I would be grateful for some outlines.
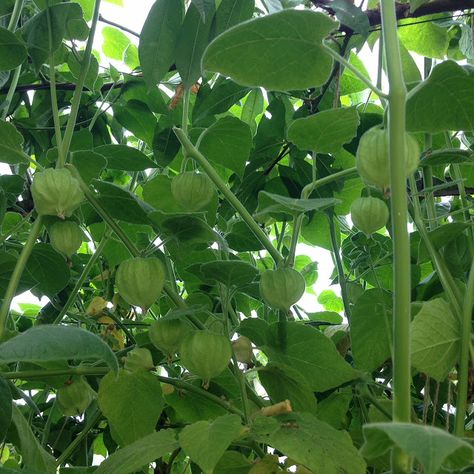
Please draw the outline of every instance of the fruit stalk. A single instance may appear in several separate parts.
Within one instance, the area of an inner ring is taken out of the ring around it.
[[[8,285],[0,311],[0,342],[4,335],[8,320],[11,303],[14,297],[27,262],[30,256],[39,234],[43,226],[43,221],[41,216],[38,216],[30,231],[28,238],[21,252]]]
[[[405,141],[406,115],[405,108],[407,92],[403,76],[397,32],[397,21],[395,11],[395,2],[391,0],[381,0],[382,29],[389,85],[388,104],[389,110],[388,119],[389,141],[391,204],[393,243],[394,283],[393,338],[393,385],[394,391],[393,422],[410,422],[411,408],[410,388],[411,382],[410,347],[410,307],[411,297],[409,236],[407,226],[407,198],[406,194]],[[394,474],[411,472],[411,458],[401,450],[395,449],[392,453],[392,470]]]

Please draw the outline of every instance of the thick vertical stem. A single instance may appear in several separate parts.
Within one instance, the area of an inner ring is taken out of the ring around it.
[[[471,265],[466,291],[466,296],[464,300],[461,333],[460,357],[458,378],[456,412],[454,433],[460,437],[464,437],[465,433],[465,419],[467,404],[467,396],[469,380],[468,368],[469,366],[469,347],[471,339],[472,325],[472,309],[474,297],[474,257]]]
[[[58,168],[64,166],[64,163],[68,154],[79,110],[82,91],[86,78],[89,69],[93,43],[94,38],[99,15],[100,6],[101,0],[95,0],[94,11],[89,35],[82,61],[80,74],[76,86],[71,103],[71,108],[70,115],[68,120],[59,152]]]
[[[393,386],[394,390],[393,417],[394,422],[410,422],[411,408],[410,390],[411,378],[410,353],[410,302],[411,298],[410,273],[410,255],[409,236],[407,226],[407,209],[405,155],[405,106],[407,93],[402,71],[397,31],[397,23],[395,11],[395,2],[391,0],[381,0],[382,27],[389,84],[389,111],[388,120],[390,153],[390,168],[391,207],[393,238],[394,292],[393,361]],[[392,473],[406,473],[410,471],[411,462],[409,456],[399,450],[394,450],[392,457]]]

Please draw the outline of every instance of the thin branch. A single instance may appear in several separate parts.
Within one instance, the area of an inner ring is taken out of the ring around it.
[[[99,15],[99,21],[115,27],[134,36],[139,38],[140,34],[124,26],[114,22],[106,19],[101,15]]]

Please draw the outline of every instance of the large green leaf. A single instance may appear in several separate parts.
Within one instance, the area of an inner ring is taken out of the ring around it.
[[[271,362],[278,362],[288,365],[302,374],[313,391],[322,392],[338,386],[360,376],[359,372],[350,366],[339,353],[331,340],[318,330],[302,324],[289,322],[287,326],[287,335],[286,348],[283,352],[275,346],[277,340],[278,322],[270,325],[271,336],[263,348],[264,352],[268,355]]]
[[[391,354],[392,314],[392,297],[389,293],[379,289],[370,289],[363,293],[357,300],[352,311],[351,322],[350,326],[352,347],[352,352],[356,366],[369,372],[373,371],[389,358]]]
[[[337,430],[308,413],[294,414],[277,417],[257,417],[251,429],[251,434],[256,441],[267,444],[277,449],[297,463],[301,464],[315,473],[334,474],[348,473],[355,474],[365,474],[366,468],[364,460],[352,443],[350,436],[346,432]]]
[[[153,208],[138,198],[132,193],[125,189],[117,185],[103,181],[97,180],[93,180],[94,187],[101,193],[98,199],[101,205],[109,212],[111,216],[117,219],[136,224],[148,224],[149,222],[147,215]]]
[[[205,22],[193,2],[188,9],[185,16],[184,21],[179,32],[176,48],[176,66],[185,87],[190,88],[193,84],[197,82],[201,75],[201,60],[205,49],[209,42],[212,20],[214,14],[215,4],[211,10],[207,10]]]
[[[232,170],[241,176],[249,156],[252,145],[252,135],[248,125],[235,117],[224,117],[207,129],[202,136],[199,149],[211,162]]]
[[[161,414],[164,404],[159,379],[147,372],[131,372],[121,369],[118,374],[109,373],[100,382],[98,395],[99,405],[103,413],[108,420],[112,430],[112,435],[119,444],[130,444],[152,433]]]
[[[268,394],[273,403],[283,402],[289,400],[293,410],[300,412],[308,412],[315,413],[317,408],[315,396],[304,376],[297,370],[284,364],[270,362],[258,372],[260,381]]]
[[[255,0],[222,0],[216,14],[216,36],[235,25],[251,18],[255,7]]]
[[[398,29],[399,38],[404,46],[409,50],[423,56],[440,59],[444,59],[448,48],[449,40],[449,36],[447,28],[436,23],[436,16],[424,16],[423,20],[433,20],[420,22],[417,18],[405,19],[400,21],[399,25],[404,27]]]
[[[253,266],[246,262],[234,260],[230,260],[228,261],[222,261],[208,262],[201,265],[200,272],[208,279],[218,281],[224,284],[228,287],[237,287],[244,286],[251,283],[256,277],[259,271]]]
[[[179,442],[181,447],[184,451],[195,463],[199,465],[205,474],[212,474],[214,468],[232,441],[238,438],[243,428],[239,416],[230,414],[219,417],[211,422],[205,421],[199,421],[184,428],[179,435]]]
[[[139,50],[139,54],[140,62],[145,80],[150,87],[155,87],[162,79],[168,71],[174,60],[176,43],[183,17],[184,9],[182,0],[157,0],[152,7],[147,17],[140,35]]]
[[[129,171],[143,171],[149,168],[153,168],[157,167],[156,163],[151,160],[143,153],[137,149],[123,145],[105,145],[95,148],[95,152],[103,156],[107,159],[107,167],[110,169],[117,169]]]
[[[332,0],[331,7],[334,11],[338,20],[344,25],[348,27],[366,39],[369,34],[369,29],[370,25],[368,16],[362,9],[354,5],[353,1],[347,0]]]
[[[0,361],[4,363],[19,362],[44,362],[70,360],[102,360],[113,370],[118,370],[118,363],[114,354],[106,343],[96,335],[76,326],[41,325],[27,330],[0,345]]]
[[[348,108],[330,109],[310,116],[305,118],[294,120],[288,129],[288,139],[302,150],[310,150],[320,153],[333,153],[339,151],[342,145],[351,141],[357,134],[357,130],[359,123],[359,116],[355,107]]]
[[[125,51],[131,42],[128,36],[118,29],[110,26],[106,26],[102,29],[103,41],[102,50],[107,57],[115,60],[122,61]]]
[[[437,474],[443,465],[449,470],[472,465],[474,458],[474,450],[467,442],[450,434],[444,430],[430,426],[405,423],[377,423],[365,425],[363,429],[365,438],[365,443],[362,448],[362,454],[369,459],[374,459],[384,454],[393,447],[398,447],[411,456],[415,457],[422,465],[426,474]]]
[[[474,87],[474,72],[467,68],[463,67],[452,61],[445,61],[435,67],[427,80],[414,90],[407,101],[407,130],[433,133],[454,130],[474,131],[474,95],[471,93]]]
[[[141,438],[134,442],[116,451],[112,454],[95,470],[95,474],[128,474],[139,471],[144,466],[175,450],[179,446],[177,441],[175,431],[168,429],[153,433]]]
[[[27,50],[23,42],[18,39],[17,36],[5,28],[0,27],[0,71],[6,71],[11,70],[23,63],[27,56]]]
[[[22,414],[17,406],[13,403],[12,420],[12,424],[16,430],[14,435],[17,439],[15,443],[18,447],[22,457],[22,463],[26,469],[29,469],[46,474],[53,474],[57,472],[55,458],[44,449],[34,434],[29,423]]]
[[[0,121],[0,162],[11,164],[26,163],[28,162],[28,158],[23,151],[22,147],[24,140],[22,135],[17,130],[13,124],[9,122]]]
[[[323,50],[322,41],[339,24],[325,15],[307,10],[293,10],[289,9],[277,13],[242,23],[226,31],[217,37],[207,48],[203,58],[203,66],[205,70],[217,72],[230,77],[239,84],[254,87],[263,87],[270,90],[285,91],[295,89],[305,89],[321,85],[329,78],[334,60]]]
[[[144,141],[149,145],[152,145],[155,128],[157,122],[156,118],[147,105],[136,100],[129,100],[126,104],[120,105],[114,105],[114,116],[121,125],[126,129],[130,131],[138,138]]]
[[[76,3],[60,3],[40,12],[27,22],[22,29],[23,36],[28,44],[28,50],[36,70],[45,62],[49,55],[50,49],[53,53],[59,48],[63,40],[67,35],[68,30],[74,21],[83,20],[82,8]],[[51,22],[51,37],[50,39],[48,24],[48,13],[48,9]]]
[[[411,360],[414,367],[432,377],[438,381],[442,381],[457,362],[459,354],[459,346],[461,335],[461,330],[458,318],[453,313],[449,305],[441,297],[424,303],[421,309],[416,315],[411,326]]]

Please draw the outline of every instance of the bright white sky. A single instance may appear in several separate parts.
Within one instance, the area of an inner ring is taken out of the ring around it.
[[[106,1],[102,1],[101,6],[101,13],[104,18],[113,22],[123,25],[136,32],[140,33],[147,15],[155,0],[123,0],[123,7],[115,5]],[[333,270],[333,264],[331,256],[329,252],[323,249],[310,247],[305,245],[300,245],[297,250],[302,254],[307,255],[319,263],[318,273],[319,275],[317,282],[312,289],[318,294],[329,287],[330,281],[330,276]],[[367,48],[360,53],[371,76],[375,81],[377,59],[377,53],[376,49],[372,52]],[[322,306],[318,304],[314,295],[306,294],[300,302],[302,307],[312,312],[324,310]],[[27,292],[17,297],[14,301],[15,309],[19,309],[17,303],[35,303],[43,305],[48,301],[44,298],[40,303],[31,293]],[[94,43],[94,48],[101,53],[104,62],[103,66],[108,67],[108,61],[102,53],[102,29],[106,24],[99,22]],[[9,169],[4,165],[0,164],[0,173],[9,173]],[[340,295],[339,286],[330,287],[336,294]],[[134,44],[138,44],[138,39],[131,35],[128,35]],[[117,62],[113,62],[115,66],[124,71],[124,66]]]

